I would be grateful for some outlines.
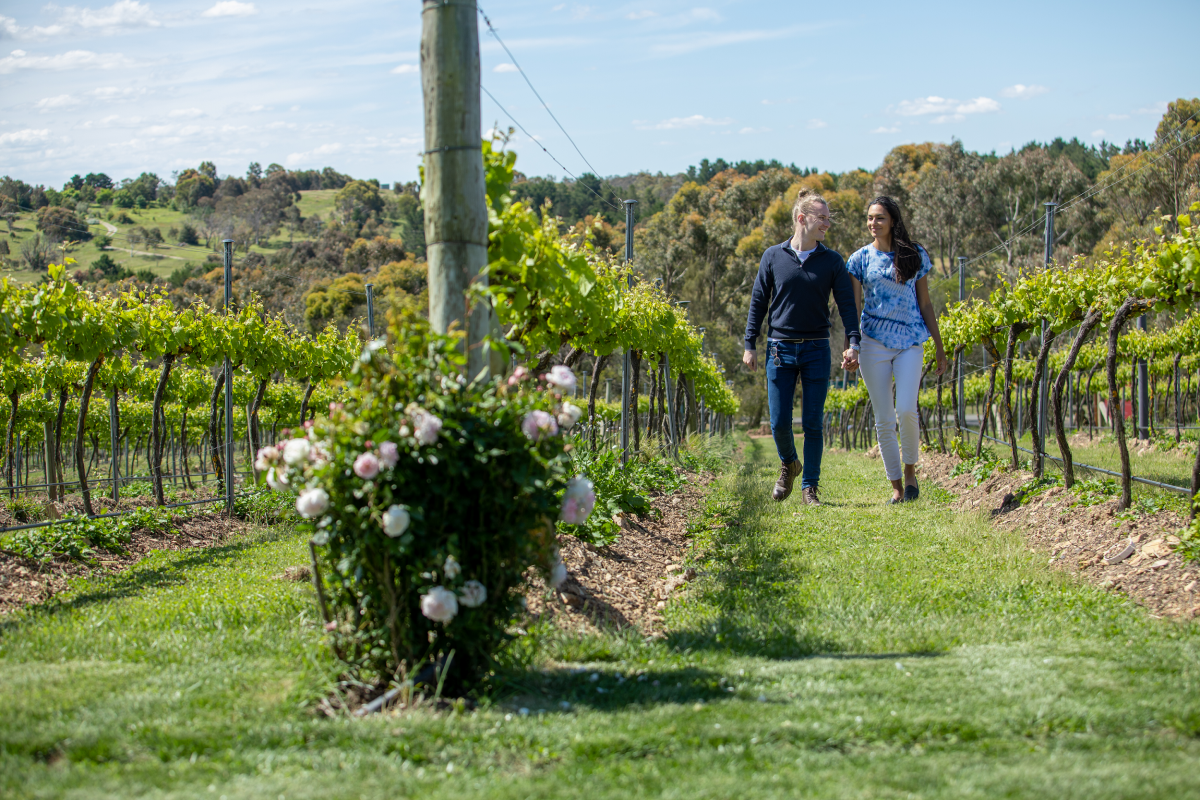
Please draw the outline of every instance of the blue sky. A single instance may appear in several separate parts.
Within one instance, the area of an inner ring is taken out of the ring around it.
[[[839,171],[874,166],[898,143],[960,138],[969,149],[1006,151],[1030,140],[1077,136],[1087,142],[1150,138],[1167,101],[1200,93],[1191,64],[1200,3],[1192,2],[827,3],[647,0],[627,3],[491,0],[482,7],[590,163],[601,175],[682,170],[703,158],[770,159]],[[422,138],[419,62],[420,3],[373,0],[125,0],[87,5],[56,5],[0,0],[0,173],[57,186],[75,172],[102,171],[117,179],[150,170],[164,176],[211,159],[221,174],[243,174],[251,160],[300,168],[326,167],[387,182],[415,179]],[[504,52],[481,24],[483,85],[575,175],[589,169],[538,103]],[[565,172],[524,136],[517,136],[518,168],[530,174],[563,176]],[[484,125],[511,123],[485,94]]]

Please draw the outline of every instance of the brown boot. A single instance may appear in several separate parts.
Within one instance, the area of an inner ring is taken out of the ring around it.
[[[772,498],[776,501],[784,501],[790,494],[793,488],[794,480],[802,473],[802,466],[799,460],[784,464],[781,466],[781,474],[774,487],[772,493]]]
[[[818,497],[817,491],[818,491],[816,487],[805,487],[802,491],[802,497],[805,504],[818,506],[822,505]]]

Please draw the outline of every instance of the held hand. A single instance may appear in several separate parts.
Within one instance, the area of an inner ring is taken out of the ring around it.
[[[858,353],[852,348],[848,348],[843,352],[842,368],[850,372],[854,372],[859,368]]]
[[[946,372],[948,368],[948,360],[943,350],[939,348],[936,353],[937,365],[935,375],[940,376]]]
[[[751,371],[756,371],[757,367],[757,355],[755,350],[745,350],[743,356],[743,363],[747,365]]]

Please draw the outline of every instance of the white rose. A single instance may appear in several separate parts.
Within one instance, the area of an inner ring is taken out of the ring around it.
[[[419,445],[428,445],[435,442],[439,434],[443,424],[440,418],[430,413],[423,411],[413,417],[413,423],[415,427],[415,437]]]
[[[465,582],[462,590],[458,597],[458,602],[465,607],[474,608],[483,604],[487,598],[487,590],[483,583],[476,580],[470,580]]]
[[[407,508],[402,505],[393,505],[383,514],[383,528],[386,535],[392,538],[395,538],[403,534],[409,526],[410,522],[410,514]]]
[[[582,409],[568,402],[563,404],[558,417],[558,422],[563,429],[568,429],[578,422],[583,413]]]
[[[421,596],[421,609],[424,616],[436,622],[448,623],[458,614],[458,602],[455,594],[441,586],[436,586],[427,593]]]
[[[305,489],[299,496],[296,502],[297,511],[304,517],[310,519],[321,515],[328,507],[330,498],[327,492],[321,488]]]
[[[284,447],[283,454],[284,461],[289,465],[293,466],[301,464],[309,459],[313,448],[307,439],[299,438],[288,440]]]
[[[447,558],[444,564],[443,571],[444,575],[447,580],[452,580],[458,577],[461,573],[461,566],[451,554]]]
[[[271,446],[265,446],[258,451],[255,463],[255,469],[259,472],[263,472],[269,469],[278,459],[280,454],[278,448]]]
[[[564,365],[558,365],[551,368],[550,372],[543,376],[547,383],[556,387],[565,392],[569,392],[574,391],[577,383],[576,377],[571,369]]]
[[[271,467],[267,473],[266,477],[266,481],[271,488],[276,491],[285,491],[291,488],[285,472],[275,467]]]

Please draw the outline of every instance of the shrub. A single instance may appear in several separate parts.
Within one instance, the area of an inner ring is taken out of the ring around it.
[[[422,666],[451,657],[447,682],[452,691],[468,691],[488,672],[523,604],[522,589],[530,566],[548,571],[555,586],[566,574],[557,553],[553,519],[565,508],[573,519],[583,523],[594,499],[584,482],[574,481],[567,497],[570,459],[556,420],[561,398],[555,386],[538,384],[521,372],[507,380],[467,383],[459,373],[462,359],[450,338],[434,335],[417,315],[401,313],[392,329],[393,355],[372,342],[349,374],[346,405],[336,404],[299,439],[259,452],[258,465],[274,488],[302,487],[296,509],[314,523],[314,541],[325,561],[324,580],[337,615],[332,636],[338,653],[364,675],[389,679],[416,673]],[[566,384],[570,371],[556,367],[555,379]]]

